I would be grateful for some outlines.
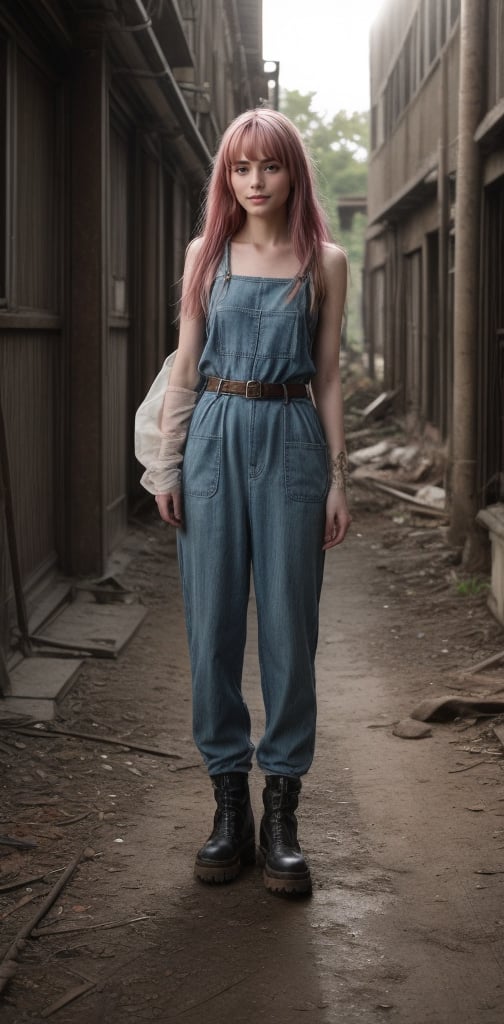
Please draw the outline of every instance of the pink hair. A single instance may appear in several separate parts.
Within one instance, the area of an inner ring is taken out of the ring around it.
[[[184,294],[181,311],[188,316],[197,316],[202,310],[207,310],[210,293],[226,240],[232,238],[244,224],[247,215],[235,198],[231,185],[231,165],[243,156],[249,159],[257,159],[259,155],[276,160],[289,170],[291,189],[287,208],[289,232],[293,247],[300,264],[298,279],[310,271],[312,278],[314,302],[319,303],[325,294],[321,266],[321,246],[331,239],[324,213],[316,195],[312,166],[299,131],[285,115],[268,108],[258,108],[241,114],[229,125],[222,138],[214,163],[201,220],[202,243],[195,260],[193,273]]]

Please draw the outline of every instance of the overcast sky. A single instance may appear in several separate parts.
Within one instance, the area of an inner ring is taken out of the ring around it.
[[[369,86],[368,47],[369,27],[383,0],[263,0],[263,55],[266,60],[280,60],[280,87],[291,90],[298,89],[301,93],[316,92],[312,107],[323,114],[331,115],[341,109],[349,111],[365,111],[369,109]]]

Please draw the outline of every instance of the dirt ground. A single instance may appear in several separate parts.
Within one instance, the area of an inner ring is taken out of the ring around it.
[[[150,613],[118,662],[91,660],[62,704],[55,726],[163,749],[169,757],[69,736],[26,734],[0,728],[1,834],[33,841],[37,846],[25,852],[0,844],[0,909],[3,955],[64,870],[83,849],[87,853],[19,955],[17,970],[0,998],[2,1024],[52,1020],[60,1024],[117,1024],[126,1020],[221,1024],[293,1024],[355,1024],[393,1020],[405,1024],[502,1024],[504,934],[504,757],[490,720],[463,717],[432,727],[432,735],[420,740],[399,739],[391,730],[427,696],[499,690],[497,672],[464,678],[460,672],[504,647],[502,629],[486,610],[486,584],[463,576],[445,542],[441,524],[360,486],[352,494],[354,522],[347,542],[328,556],[322,605],[318,667],[319,727],[316,760],[304,783],[299,815],[301,841],[311,863],[315,889],[311,900],[289,901],[265,892],[259,868],[250,868],[229,886],[207,887],[192,878],[194,852],[209,833],[213,809],[212,791],[191,740],[189,674],[173,534],[151,514],[131,524],[120,581],[139,591]],[[258,736],[262,713],[255,649],[256,623],[252,599],[244,687]],[[256,770],[252,774],[253,802],[259,819],[262,781]]]

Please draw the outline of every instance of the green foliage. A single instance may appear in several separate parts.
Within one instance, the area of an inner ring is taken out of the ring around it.
[[[302,94],[296,90],[282,92],[280,108],[297,126],[312,158],[316,172],[319,191],[329,222],[334,239],[343,246],[348,255],[350,270],[350,282],[346,330],[348,345],[362,349],[363,344],[361,275],[364,259],[364,239],[366,219],[362,214],[355,215],[350,230],[341,230],[338,213],[338,201],[345,196],[365,196],[367,192],[368,113],[339,111],[329,121],[312,109],[314,93]]]
[[[479,577],[472,577],[465,579],[457,579],[455,586],[456,591],[459,596],[469,597],[473,597],[479,596],[489,590],[490,586],[489,582]]]

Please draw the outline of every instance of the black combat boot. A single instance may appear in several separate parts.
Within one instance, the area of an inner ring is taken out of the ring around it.
[[[211,835],[206,843],[197,854],[194,872],[196,877],[207,883],[219,883],[231,881],[238,875],[242,864],[255,863],[255,835],[254,822],[250,799],[247,773],[236,773],[211,776],[217,807],[214,818],[214,827]]]
[[[310,894],[312,889],[310,871],[297,840],[297,819],[295,814],[298,804],[298,795],[301,789],[301,781],[298,777],[266,776],[266,786],[263,792],[264,813],[260,828],[260,850],[264,864],[263,877],[266,888],[280,894]]]

